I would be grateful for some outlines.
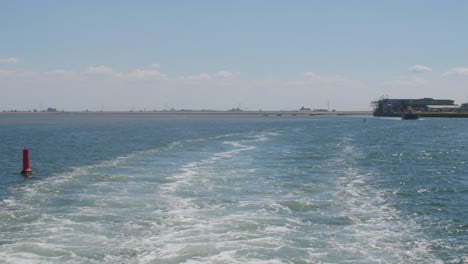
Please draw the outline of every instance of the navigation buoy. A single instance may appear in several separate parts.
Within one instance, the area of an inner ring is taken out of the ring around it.
[[[29,151],[28,149],[24,149],[23,152],[23,169],[21,172],[21,173],[24,177],[31,178],[32,176],[32,171],[30,167],[30,162]]]

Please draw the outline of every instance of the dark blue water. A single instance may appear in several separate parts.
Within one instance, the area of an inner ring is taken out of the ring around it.
[[[0,200],[0,262],[139,263],[458,263],[467,262],[468,194],[468,132],[468,119],[425,119],[413,121],[371,118],[335,116],[325,117],[303,116],[180,116],[88,114],[40,114],[36,115],[0,115]],[[21,175],[23,147],[29,147],[34,178],[26,181]]]

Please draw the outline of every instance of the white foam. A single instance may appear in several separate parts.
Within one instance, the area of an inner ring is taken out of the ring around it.
[[[290,232],[290,229],[288,227],[284,226],[268,226],[270,227],[266,227],[265,230],[266,233],[271,233],[275,234],[286,233]]]
[[[118,158],[113,162],[131,172],[114,175],[115,181],[96,182],[71,198],[84,199],[78,203],[72,203],[57,213],[51,200],[68,199],[67,193],[61,193],[61,184],[71,184],[86,176],[95,176],[105,170],[107,165],[78,168],[63,181],[50,179],[35,185],[25,197],[36,202],[27,206],[16,200],[2,202],[12,207],[21,206],[19,217],[24,222],[15,226],[20,230],[12,242],[29,241],[56,256],[31,255],[14,244],[2,245],[0,256],[7,260],[32,262],[105,263],[328,263],[346,262],[395,263],[427,261],[438,264],[438,259],[431,255],[430,244],[420,232],[418,224],[402,217],[389,200],[387,191],[372,188],[372,181],[379,175],[371,170],[360,170],[355,164],[359,149],[349,140],[340,141],[341,154],[329,164],[321,165],[321,170],[337,174],[326,190],[322,190],[318,183],[303,183],[315,192],[304,193],[300,180],[294,186],[279,190],[277,186],[294,181],[282,176],[284,172],[307,177],[300,169],[292,166],[271,176],[261,174],[264,168],[241,167],[256,149],[262,150],[262,142],[279,135],[255,132],[247,139],[239,140],[240,134],[218,137],[204,145],[197,141],[204,149],[195,155],[182,156],[164,172],[139,171],[126,162],[137,162],[142,159],[156,159],[159,150],[150,155],[139,155]],[[163,178],[157,184],[146,181],[134,182],[132,177],[155,177]],[[249,193],[250,186],[261,190],[255,194]],[[167,147],[180,148],[179,143]],[[295,154],[290,148],[288,156]]]
[[[344,215],[351,220],[350,224],[341,227],[344,232],[337,234],[338,238],[332,241],[330,246],[338,249],[345,254],[356,255],[357,258],[364,259],[371,262],[379,262],[383,259],[390,262],[408,262],[428,261],[434,264],[438,261],[427,245],[424,234],[419,233],[421,229],[416,222],[401,218],[399,210],[395,209],[387,198],[392,193],[389,191],[373,189],[370,183],[379,175],[372,171],[361,171],[354,163],[354,157],[359,156],[354,147],[344,140],[340,144],[344,154],[337,160],[344,167],[336,168],[337,172],[342,174],[338,183],[336,197]],[[411,245],[406,241],[415,241]]]

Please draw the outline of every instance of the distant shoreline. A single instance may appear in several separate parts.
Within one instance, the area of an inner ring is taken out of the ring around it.
[[[119,114],[138,115],[251,115],[274,116],[314,116],[325,115],[329,116],[342,115],[348,116],[353,115],[372,115],[372,111],[312,111],[302,110],[300,111],[90,111],[86,111],[40,112],[28,112],[24,111],[12,112],[0,112],[0,115],[43,115],[45,114],[50,115],[71,114],[94,115]]]
[[[373,116],[373,111],[316,111],[306,110],[284,111],[228,111],[196,110],[182,110],[180,111],[71,111],[41,112],[18,111],[16,112],[0,112],[0,115],[211,115],[234,116],[244,115],[245,116]],[[433,118],[431,117],[446,118],[468,118],[468,112],[459,113],[447,112],[422,112],[418,114],[422,117]]]

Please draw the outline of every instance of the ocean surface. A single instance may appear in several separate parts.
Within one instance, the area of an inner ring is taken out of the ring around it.
[[[0,117],[0,263],[468,263],[468,119],[423,119],[410,121],[388,118],[350,116],[210,116],[123,114],[64,114],[6,115]],[[23,148],[29,148],[34,179],[24,179],[21,175]]]

